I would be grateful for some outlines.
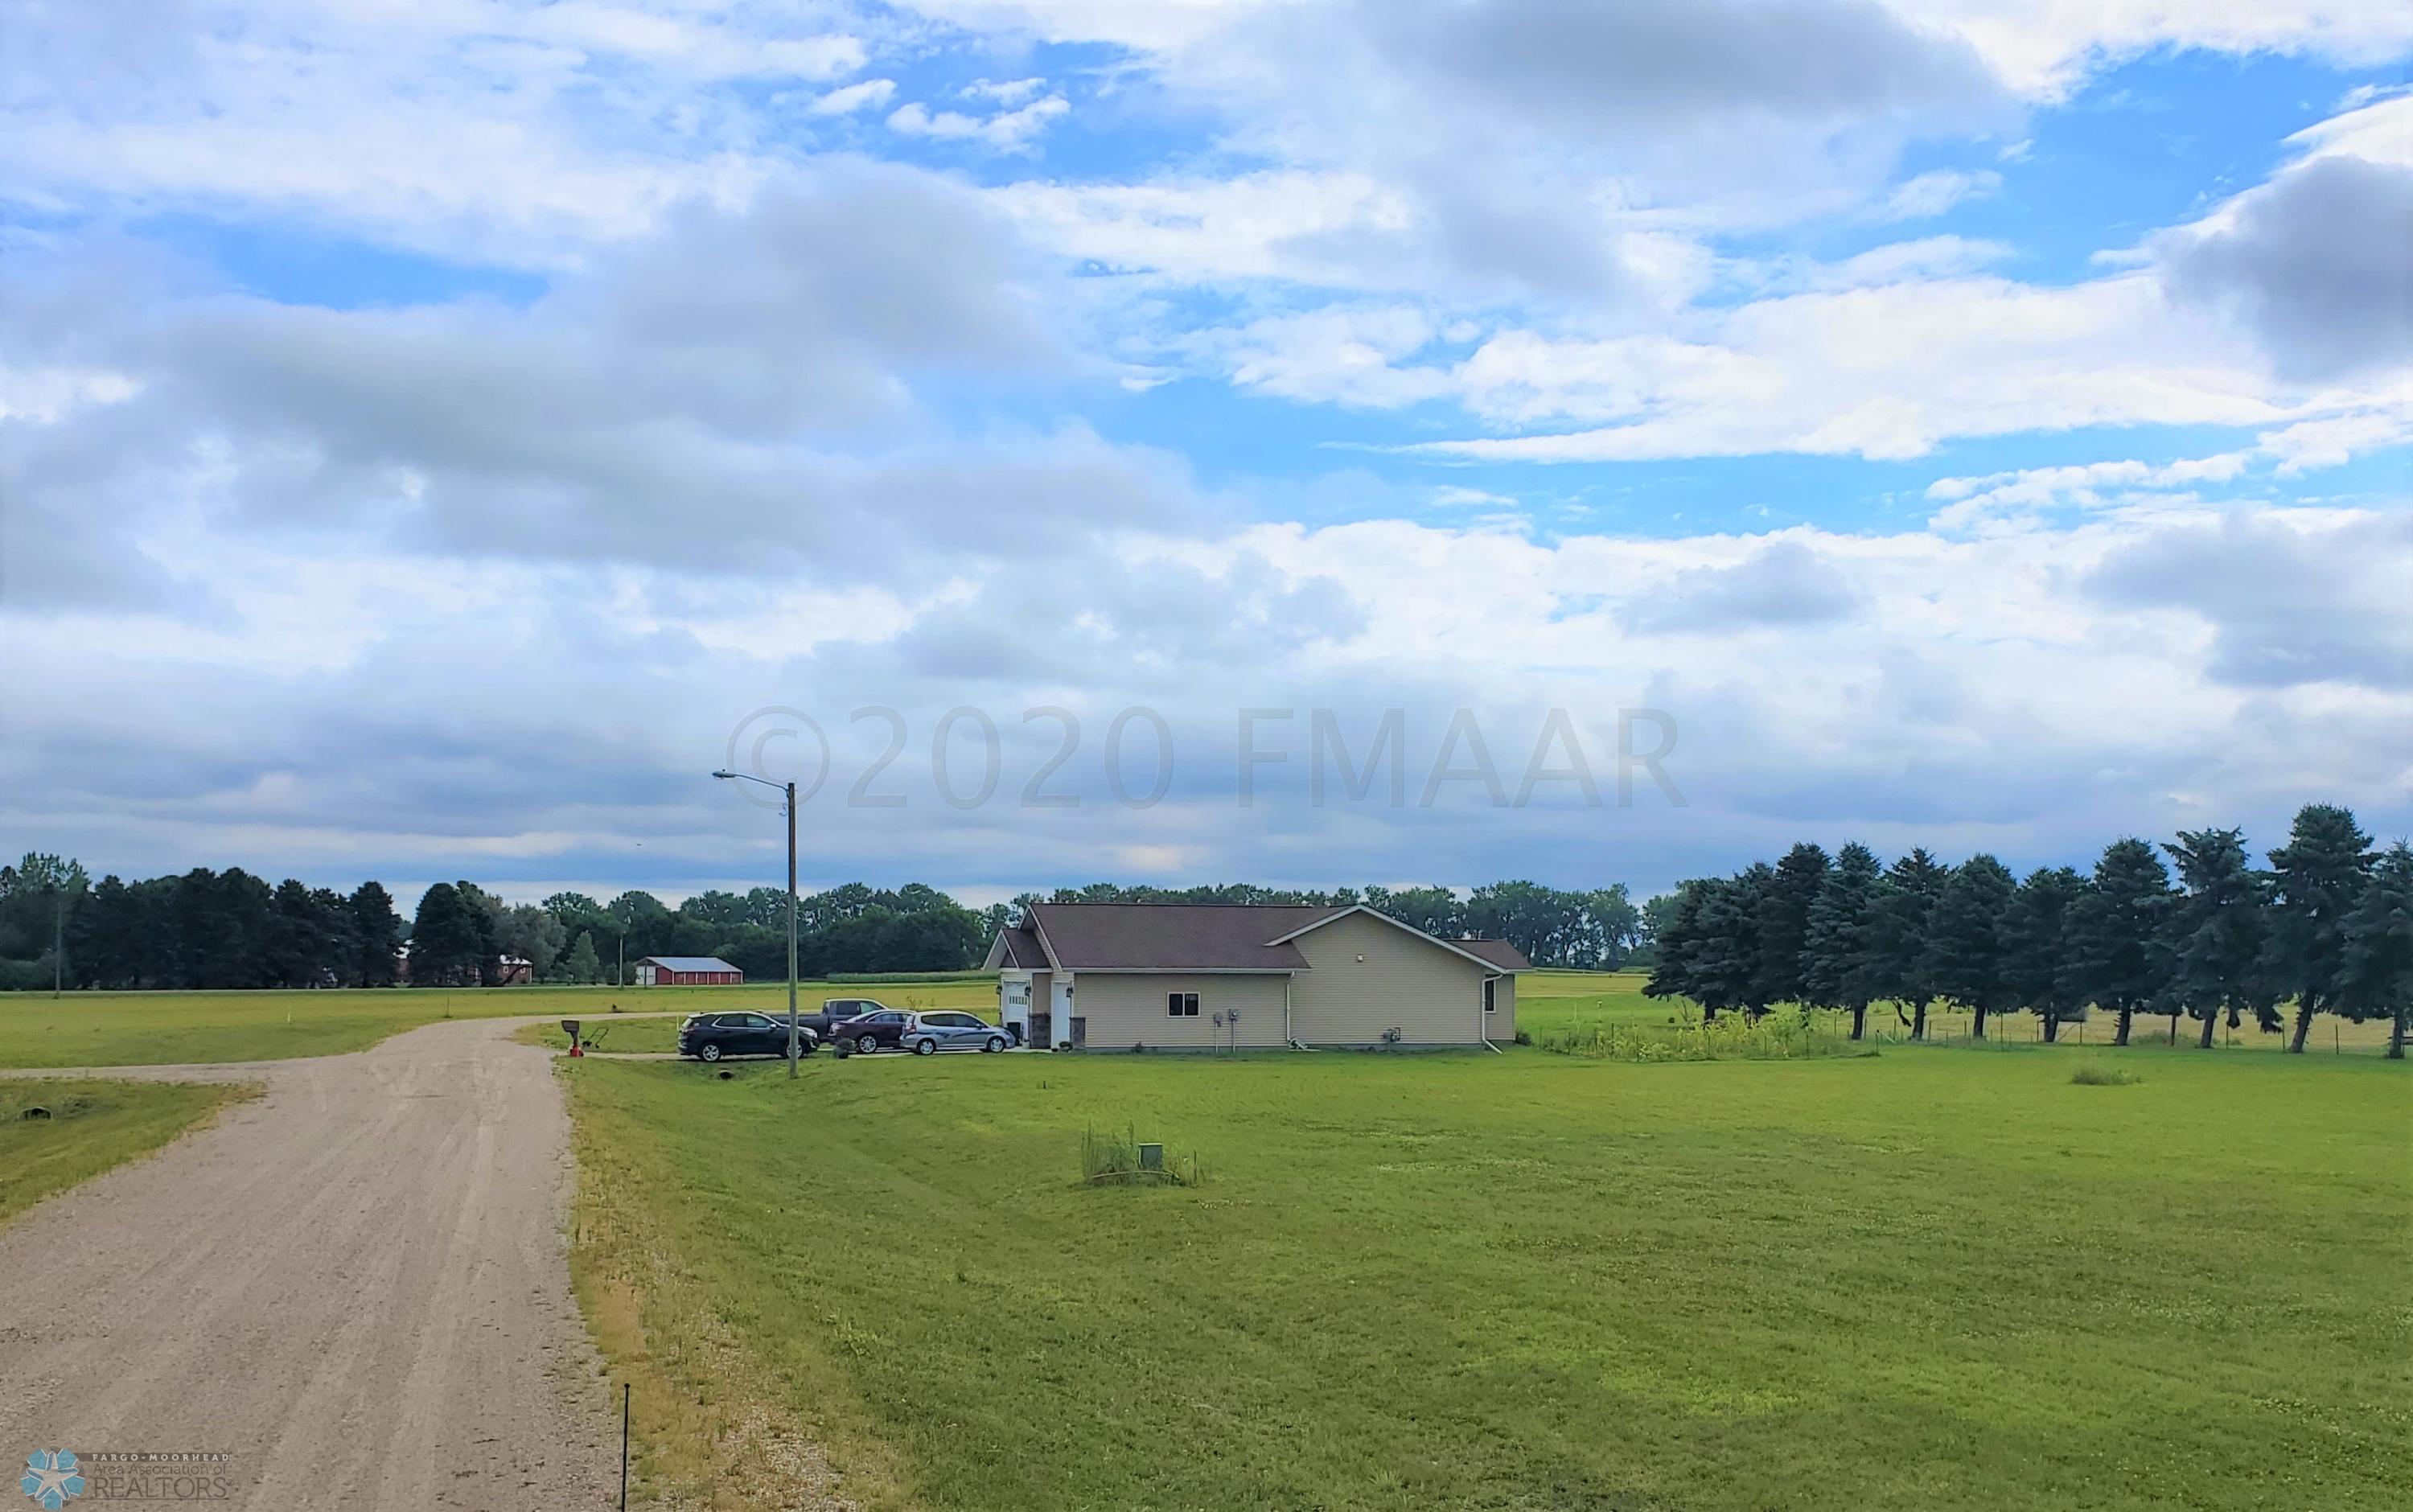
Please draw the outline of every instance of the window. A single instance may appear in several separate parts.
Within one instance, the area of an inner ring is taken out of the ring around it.
[[[1200,1015],[1200,995],[1195,992],[1172,992],[1167,995],[1168,1016],[1193,1017]]]
[[[1483,1011],[1487,1014],[1493,1014],[1496,1010],[1498,977],[1487,977],[1483,985]]]

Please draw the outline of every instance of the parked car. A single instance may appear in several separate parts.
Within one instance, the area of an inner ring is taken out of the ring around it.
[[[855,1052],[868,1054],[883,1047],[901,1048],[901,1034],[907,1024],[914,1015],[907,1011],[881,1008],[832,1025],[830,1036],[834,1041],[842,1040]]]
[[[784,1015],[776,1016],[751,1011],[688,1015],[680,1025],[677,1039],[677,1054],[709,1062],[733,1056],[749,1055],[787,1056],[790,1028]],[[797,1038],[799,1054],[810,1054],[817,1048],[821,1038],[809,1027],[800,1027]]]
[[[873,1014],[891,1011],[885,1004],[874,1000],[859,998],[836,998],[823,1001],[819,1012],[804,1015],[802,1022],[824,1040],[832,1039],[837,1026],[852,1019]]]
[[[928,1055],[943,1050],[975,1050],[993,1054],[1004,1050],[1010,1042],[1007,1030],[987,1023],[970,1013],[955,1011],[940,1011],[911,1014],[900,1032],[900,1044],[917,1054]]]

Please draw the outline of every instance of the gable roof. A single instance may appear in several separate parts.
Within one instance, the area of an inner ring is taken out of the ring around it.
[[[1044,937],[1046,950],[1064,970],[1288,971],[1306,970],[1308,963],[1296,948],[1279,939],[1316,921],[1344,911],[1328,906],[1174,904],[1168,903],[1032,903],[1026,909],[1025,930]]]
[[[1310,921],[1281,938],[1280,942],[1284,942],[1353,914],[1362,914],[1414,936],[1481,966],[1499,969],[1503,963],[1468,947],[1479,943],[1495,944],[1520,964],[1508,970],[1527,969],[1528,965],[1521,955],[1504,941],[1450,941],[1429,933],[1361,903],[1328,911],[1324,916]]]
[[[1506,941],[1442,940],[1362,905],[1312,905],[1035,902],[1027,906],[1023,925],[999,932],[982,969],[1153,971],[1297,971],[1310,969],[1294,939],[1352,913],[1364,912],[1495,971],[1530,970],[1530,962]]]
[[[1049,965],[1044,950],[1032,930],[1027,925],[1002,930],[993,943],[982,969],[1046,970]]]
[[[732,972],[740,971],[737,967],[716,956],[650,956],[642,958],[640,964],[650,963],[659,968],[684,972],[705,972],[710,971]]]

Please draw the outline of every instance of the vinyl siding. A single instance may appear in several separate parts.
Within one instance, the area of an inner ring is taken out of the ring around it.
[[[1503,974],[1498,978],[1494,1011],[1487,1016],[1486,1036],[1495,1044],[1506,1044],[1513,1041],[1516,1031],[1517,1002],[1516,998],[1517,975]]]
[[[1208,1048],[1227,1042],[1212,1021],[1216,1013],[1240,1012],[1236,1042],[1241,1046],[1279,1046],[1284,1044],[1285,975],[1278,974],[1073,972],[1073,1013],[1085,1020],[1085,1047],[1091,1049],[1127,1049],[1138,1043],[1153,1048]],[[1201,1010],[1196,1017],[1173,1017],[1166,1011],[1166,995],[1177,991],[1199,993]]]
[[[1294,978],[1293,1020],[1295,1035],[1310,1045],[1366,1045],[1379,1043],[1386,1030],[1399,1028],[1404,1045],[1473,1045],[1482,1032],[1478,1019],[1508,1020],[1507,1029],[1490,1028],[1490,1037],[1502,1041],[1513,1035],[1513,996],[1489,1016],[1481,1014],[1481,984],[1487,970],[1403,928],[1362,913],[1351,915],[1299,936],[1293,942],[1310,961],[1310,969]]]

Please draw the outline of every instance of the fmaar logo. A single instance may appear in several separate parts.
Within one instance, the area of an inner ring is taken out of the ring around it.
[[[68,1500],[81,1496],[87,1486],[77,1456],[69,1451],[50,1449],[33,1451],[26,1460],[26,1473],[21,1477],[20,1488],[26,1496],[48,1512],[57,1512]]]

